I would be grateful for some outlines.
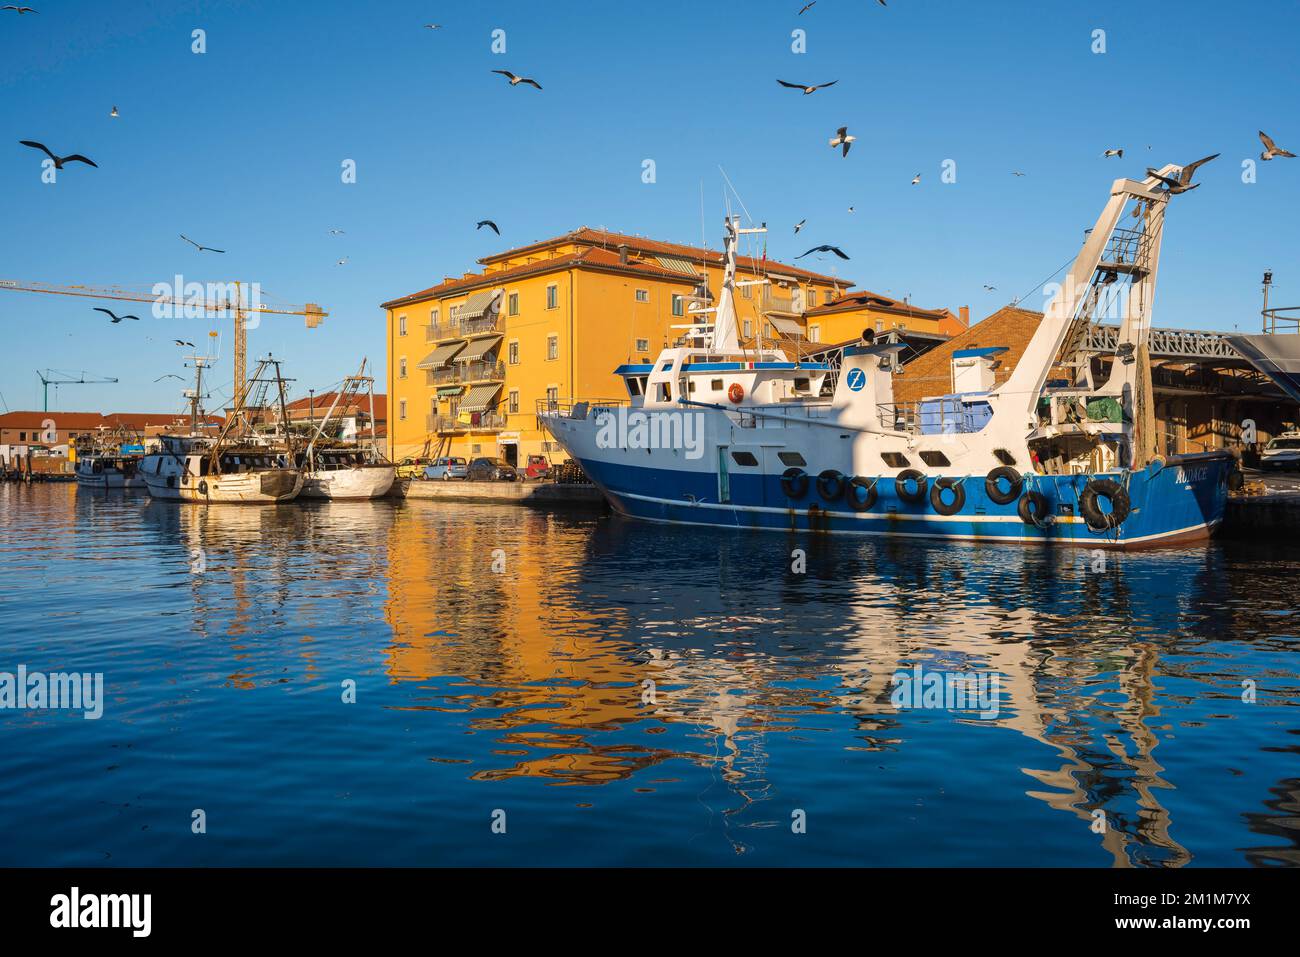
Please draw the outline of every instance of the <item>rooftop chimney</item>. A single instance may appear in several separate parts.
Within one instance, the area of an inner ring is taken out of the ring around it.
[[[960,319],[964,328],[969,328],[970,324],[970,310],[968,305],[964,305],[960,307]]]
[[[628,262],[628,255],[629,249],[628,244],[624,243],[618,244],[619,261],[621,265],[626,265]]]

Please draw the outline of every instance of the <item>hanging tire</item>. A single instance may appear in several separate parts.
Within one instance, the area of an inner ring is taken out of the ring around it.
[[[804,471],[796,467],[786,469],[781,478],[781,485],[784,492],[789,498],[797,500],[803,498],[807,493],[809,485],[809,477]]]
[[[1019,497],[1023,489],[1023,478],[1015,469],[1009,466],[1000,466],[988,472],[985,482],[985,491],[988,498],[996,504],[1005,505],[1012,503]],[[1000,480],[1005,480],[1009,487],[1008,491],[1002,491]]]
[[[916,469],[906,469],[898,474],[895,480],[895,490],[898,498],[906,502],[919,503],[925,499],[927,491],[927,479],[925,475]],[[915,489],[910,489],[908,485],[909,481],[915,483]]]
[[[200,480],[198,487],[199,493],[207,497],[208,491],[208,486],[205,480]]]
[[[929,494],[931,505],[938,514],[947,516],[956,514],[962,510],[966,501],[966,494],[963,486],[958,480],[951,477],[939,477],[934,481]],[[949,490],[953,493],[953,499],[951,503],[946,502],[943,496],[943,492]]]
[[[837,501],[843,497],[846,483],[845,476],[837,470],[828,469],[821,472],[817,479],[817,489],[820,496],[827,501]]]
[[[1080,511],[1091,530],[1098,532],[1116,528],[1127,518],[1131,511],[1131,501],[1127,491],[1118,481],[1106,478],[1090,480],[1080,495]],[[1106,498],[1111,506],[1109,511],[1102,510],[1100,502],[1100,498]]]
[[[1032,490],[1028,490],[1021,496],[1017,509],[1018,515],[1026,525],[1038,525],[1047,517],[1049,508],[1046,498],[1039,492]]]
[[[856,475],[847,482],[847,500],[851,508],[856,511],[868,511],[876,504],[878,496],[876,488],[876,482]]]

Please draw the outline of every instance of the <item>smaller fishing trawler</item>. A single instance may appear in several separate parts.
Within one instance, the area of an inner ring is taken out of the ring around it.
[[[373,378],[365,375],[366,363],[364,359],[357,375],[345,378],[306,449],[297,455],[296,463],[304,474],[302,497],[335,500],[360,500],[378,498],[387,494],[396,479],[396,466],[383,458],[370,446],[340,441],[329,436],[332,421],[340,424],[344,413],[361,410],[361,394],[363,389],[369,389],[369,420],[373,426]]]
[[[111,434],[98,435],[77,444],[75,475],[78,485],[98,489],[144,490],[147,486],[139,470],[144,456],[144,449],[137,438],[116,432]]]
[[[192,427],[189,435],[167,435],[160,437],[158,449],[146,457],[142,470],[150,492],[154,497],[203,504],[279,504],[295,500],[303,488],[303,474],[295,465],[291,440],[287,436],[282,444],[255,436],[255,419],[268,408],[266,401],[270,386],[278,388],[279,421],[287,421],[283,383],[277,359],[263,358],[218,435],[213,438],[199,431],[202,370],[209,360],[195,356],[196,388],[185,395],[191,403]],[[256,389],[259,399],[250,401]]]

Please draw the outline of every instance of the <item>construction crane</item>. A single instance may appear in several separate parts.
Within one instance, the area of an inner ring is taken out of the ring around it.
[[[247,325],[248,315],[304,315],[307,329],[316,328],[329,314],[317,304],[271,306],[250,302],[247,285],[237,282],[217,284],[188,283],[184,288],[173,288],[168,283],[171,293],[144,292],[117,287],[99,287],[76,284],[63,285],[13,280],[0,280],[0,290],[52,294],[86,298],[150,303],[176,310],[181,316],[192,310],[219,316],[229,313],[234,323],[234,396],[242,395],[246,386]],[[197,287],[205,291],[199,295],[187,296],[184,291]]]
[[[66,384],[106,384],[119,382],[118,378],[93,375],[84,371],[71,372],[49,369],[42,371],[37,369],[37,374],[41,381],[43,388],[43,411],[48,412],[48,390],[50,385],[58,386]],[[54,376],[71,376],[73,375],[79,376],[75,378],[57,378]]]

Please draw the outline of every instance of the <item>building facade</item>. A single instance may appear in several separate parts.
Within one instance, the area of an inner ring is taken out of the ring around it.
[[[624,362],[649,362],[690,324],[689,304],[718,295],[723,267],[721,252],[583,227],[562,236],[480,259],[481,271],[447,278],[433,287],[384,303],[388,344],[389,454],[395,460],[422,455],[497,456],[522,465],[529,454],[558,452],[537,424],[537,401],[624,396],[623,384],[612,371]],[[853,281],[759,258],[739,257],[738,280],[759,283],[738,288],[736,300],[742,341],[806,338],[805,310],[838,300]]]

